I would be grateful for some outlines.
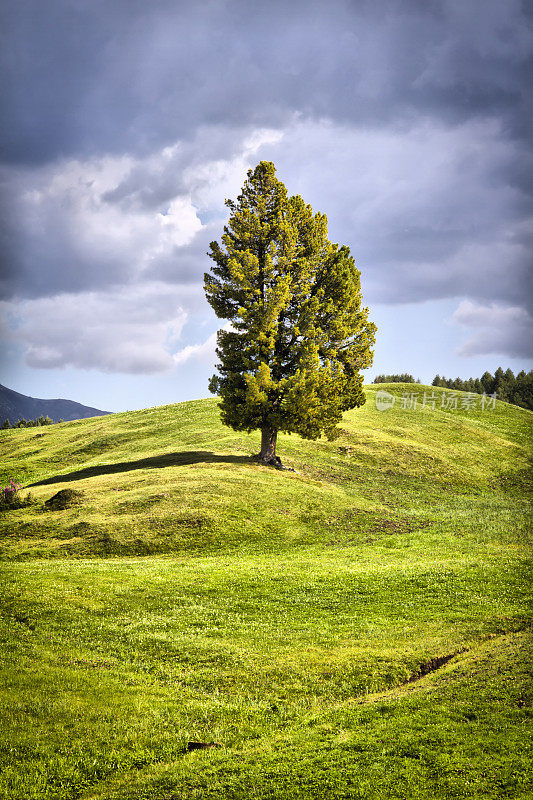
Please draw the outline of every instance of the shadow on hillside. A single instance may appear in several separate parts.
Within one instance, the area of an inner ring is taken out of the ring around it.
[[[209,451],[185,451],[181,452],[169,453],[137,460],[92,466],[64,474],[58,475],[27,485],[33,487],[79,480],[92,477],[141,469],[161,468],[172,466],[186,466],[199,463],[224,463],[239,464],[252,463],[252,456],[238,455],[218,455]]]

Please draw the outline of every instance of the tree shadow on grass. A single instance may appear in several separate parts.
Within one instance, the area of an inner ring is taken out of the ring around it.
[[[141,469],[162,468],[172,466],[186,466],[199,463],[215,463],[250,464],[254,462],[251,456],[239,455],[220,455],[207,451],[181,451],[183,452],[168,453],[137,460],[92,466],[64,474],[56,475],[28,485],[28,487],[34,487],[79,480],[87,478]]]

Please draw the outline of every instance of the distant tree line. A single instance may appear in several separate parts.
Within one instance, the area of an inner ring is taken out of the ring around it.
[[[39,427],[42,426],[55,424],[54,421],[50,417],[41,415],[37,418],[33,420],[20,419],[15,423],[11,424],[7,418],[2,425],[0,425],[1,429],[20,428]]]
[[[405,374],[379,375],[375,378],[373,382],[374,384],[385,383],[392,383],[396,382],[400,383],[420,383],[420,379],[416,380],[411,374],[403,373]]]
[[[499,400],[511,403],[521,407],[533,410],[533,369],[527,373],[523,370],[515,376],[510,368],[504,371],[500,366],[493,375],[487,370],[481,378],[471,378],[464,380],[458,378],[454,379],[448,379],[437,374],[431,385],[475,393],[491,395],[496,394]]]

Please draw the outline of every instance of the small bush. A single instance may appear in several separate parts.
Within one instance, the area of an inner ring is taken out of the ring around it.
[[[13,479],[11,479],[7,485],[3,487],[0,487],[0,511],[6,511],[12,509],[20,508],[31,504],[33,501],[31,494],[29,491],[24,499],[20,496],[20,491],[22,488],[22,483],[18,482]]]

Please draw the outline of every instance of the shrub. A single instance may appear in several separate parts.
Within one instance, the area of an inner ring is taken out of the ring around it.
[[[4,511],[22,507],[28,505],[32,502],[31,493],[27,494],[25,499],[21,498],[20,491],[22,488],[22,483],[18,482],[13,479],[11,479],[6,486],[0,487],[0,511]]]

